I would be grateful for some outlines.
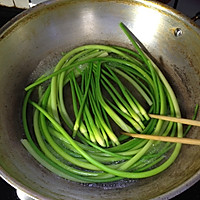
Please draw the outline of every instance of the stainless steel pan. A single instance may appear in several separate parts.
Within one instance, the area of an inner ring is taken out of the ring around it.
[[[40,5],[24,12],[10,22],[0,30],[0,162],[1,176],[14,187],[19,189],[37,199],[51,199],[56,200],[71,199],[96,199],[142,200],[149,199],[168,199],[182,192],[200,179],[200,147],[184,145],[179,157],[172,166],[162,173],[150,178],[130,182],[126,181],[115,184],[101,184],[85,185],[67,181],[53,174],[41,166],[29,155],[20,142],[24,134],[21,119],[21,110],[24,88],[29,81],[44,72],[46,68],[52,67],[59,58],[60,52],[84,44],[94,43],[115,44],[131,47],[130,43],[118,26],[119,22],[124,22],[147,48],[156,61],[176,92],[181,108],[183,117],[192,118],[194,107],[200,100],[200,29],[187,18],[173,10],[160,4],[140,0],[130,1],[111,0],[103,1],[82,1],[54,0]],[[199,128],[193,127],[188,137],[200,139]]]

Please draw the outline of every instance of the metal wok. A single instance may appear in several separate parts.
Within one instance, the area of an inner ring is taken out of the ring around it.
[[[0,30],[0,154],[0,175],[14,187],[23,191],[35,199],[50,199],[55,200],[72,199],[105,199],[109,200],[116,199],[122,200],[169,199],[187,189],[200,179],[200,146],[183,145],[180,155],[172,166],[160,174],[153,177],[130,182],[126,181],[114,184],[102,184],[84,185],[65,180],[53,174],[40,165],[29,155],[20,142],[24,135],[21,119],[21,109],[24,92],[24,88],[29,81],[44,72],[46,68],[53,67],[62,52],[83,44],[97,43],[104,44],[115,44],[131,47],[130,43],[118,26],[121,21],[126,24],[146,47],[153,57],[173,87],[179,101],[183,117],[191,118],[196,104],[200,102],[200,29],[180,13],[160,4],[140,0],[132,1],[109,0],[105,1],[77,1],[55,0],[42,4],[24,12],[12,20]],[[193,127],[188,137],[200,139],[199,128]]]

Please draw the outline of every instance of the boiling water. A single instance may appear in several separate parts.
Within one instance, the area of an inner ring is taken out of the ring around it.
[[[80,185],[87,187],[91,187],[98,188],[106,190],[117,189],[119,189],[131,186],[132,185],[133,185],[138,182],[138,180],[128,179],[124,179],[122,180],[109,183],[83,183]]]

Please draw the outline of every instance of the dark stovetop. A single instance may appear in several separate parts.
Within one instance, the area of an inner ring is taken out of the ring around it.
[[[187,190],[181,194],[172,199],[173,200],[196,200],[200,199],[200,181],[194,185]],[[4,181],[4,180],[0,178],[0,185],[1,191],[0,198],[4,200],[19,200],[19,199],[16,194],[16,190],[11,186]],[[23,10],[15,8],[11,8],[1,7],[0,5],[0,27],[3,25],[12,18],[19,13],[23,11]]]

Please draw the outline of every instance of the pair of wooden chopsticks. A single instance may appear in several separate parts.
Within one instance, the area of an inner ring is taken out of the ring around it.
[[[122,132],[122,134],[137,138],[152,140],[162,141],[167,142],[178,143],[194,145],[200,145],[200,141],[199,139],[183,138],[176,137],[162,136],[152,135],[138,134],[128,133]],[[150,117],[155,119],[159,119],[169,121],[175,122],[179,123],[184,124],[195,126],[200,126],[200,121],[187,119],[181,118],[172,117],[168,116],[157,115],[153,114],[149,114]]]

